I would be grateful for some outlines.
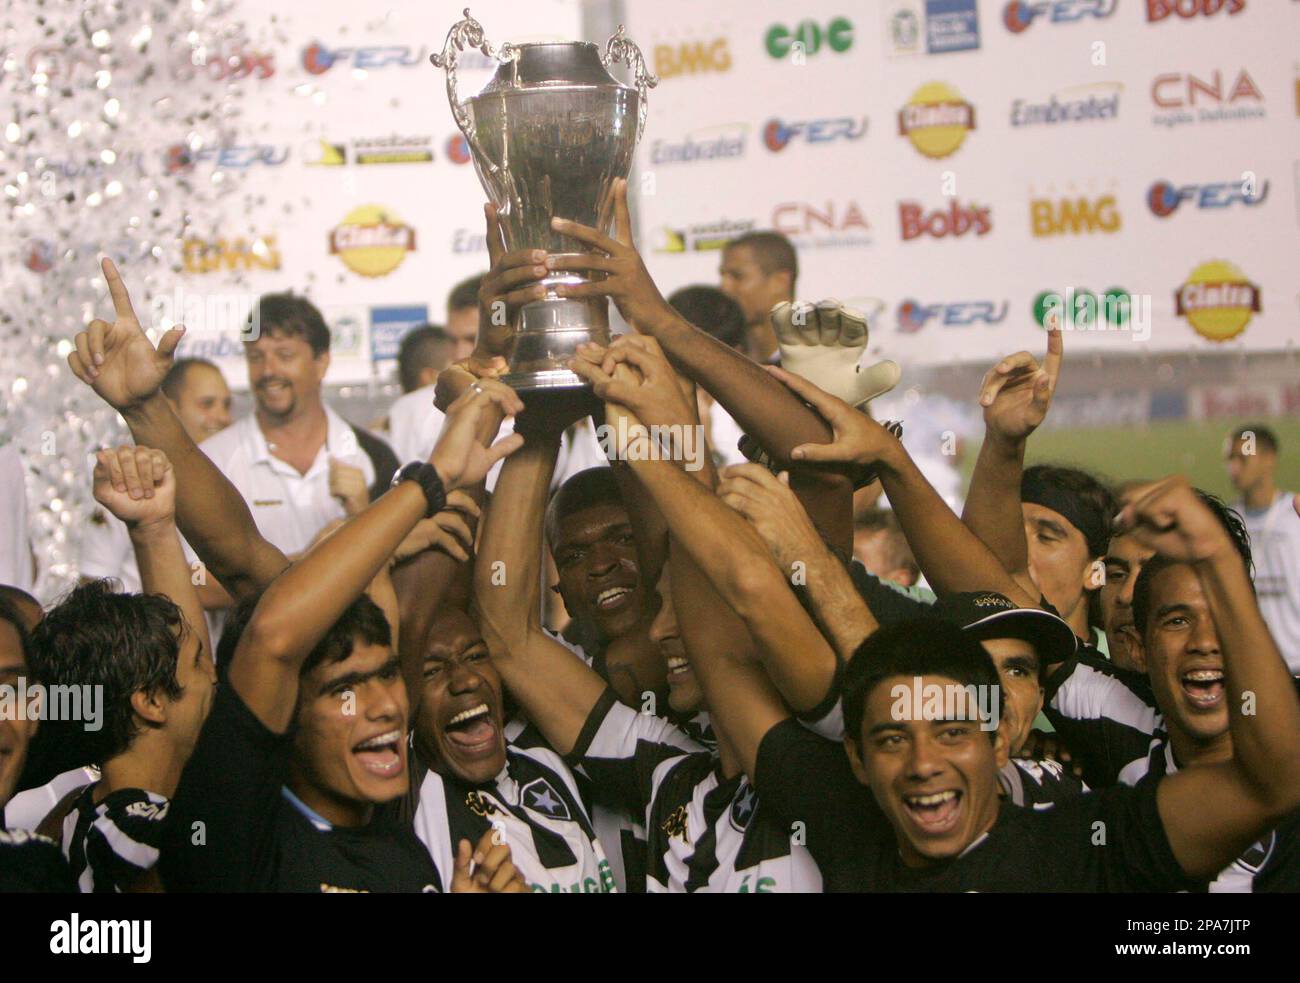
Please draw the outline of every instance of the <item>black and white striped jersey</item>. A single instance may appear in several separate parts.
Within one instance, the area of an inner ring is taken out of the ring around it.
[[[581,766],[591,780],[596,797],[644,814],[647,838],[646,885],[649,892],[771,893],[820,891],[823,883],[812,857],[799,841],[800,831],[771,820],[745,776],[724,777],[717,754],[702,748],[669,721],[624,707],[608,689],[592,712],[568,761]]]
[[[1058,762],[1046,759],[1038,760],[1013,758],[998,773],[999,783],[1007,800],[1018,806],[1036,809],[1050,808],[1057,803],[1088,791],[1087,785],[1071,774]]]
[[[1300,810],[1297,810],[1245,851],[1207,886],[1208,893],[1294,893],[1300,890]],[[1172,745],[1163,733],[1153,739],[1148,756],[1125,771],[1124,784],[1135,785],[1148,781],[1154,782],[1179,770],[1174,755]]]
[[[97,784],[91,784],[81,791],[62,825],[62,848],[82,893],[112,893],[131,888],[138,879],[153,868],[158,860],[164,824],[170,805],[168,798],[140,789],[118,789],[97,804],[92,800]]]
[[[1092,647],[1082,644],[1078,653],[1059,667],[1046,682],[1044,713],[1083,770],[1083,778],[1092,788],[1103,788],[1122,782],[1134,784],[1125,777],[1136,769],[1139,778],[1154,735],[1162,731],[1164,723],[1145,675],[1118,668]]]
[[[496,829],[511,850],[512,863],[535,893],[605,893],[617,890],[611,867],[579,793],[577,782],[562,758],[548,746],[535,729],[514,721],[507,728],[506,767],[492,782],[475,786],[431,771],[413,775],[412,788],[419,796],[414,817],[416,834],[429,851],[444,883],[450,883],[457,843],[463,838],[475,845],[488,829]]]

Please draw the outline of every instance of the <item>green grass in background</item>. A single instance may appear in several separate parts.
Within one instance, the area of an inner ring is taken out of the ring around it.
[[[1144,428],[1059,429],[1039,431],[1029,442],[1027,462],[1063,464],[1083,468],[1115,483],[1138,478],[1158,478],[1176,472],[1185,473],[1192,483],[1231,502],[1236,496],[1227,478],[1222,455],[1224,437],[1235,426],[1250,423],[1265,423],[1275,432],[1281,445],[1277,481],[1284,489],[1300,493],[1300,417],[1202,422],[1175,421],[1154,423]],[[968,483],[979,444],[963,455],[963,474]]]

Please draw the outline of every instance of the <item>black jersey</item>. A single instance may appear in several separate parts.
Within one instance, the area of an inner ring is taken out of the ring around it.
[[[442,889],[431,858],[410,827],[397,819],[396,810],[379,809],[370,824],[355,828],[335,827],[308,810],[285,789],[294,733],[277,734],[266,728],[231,687],[222,685],[174,796],[159,867],[167,891],[363,892],[428,892]]]

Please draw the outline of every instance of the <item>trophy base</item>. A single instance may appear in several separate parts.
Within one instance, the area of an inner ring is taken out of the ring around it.
[[[549,297],[526,305],[521,310],[513,348],[509,361],[509,371],[501,380],[518,392],[528,392],[587,388],[587,384],[567,367],[570,360],[576,356],[578,346],[585,342],[609,345],[608,302],[605,298],[578,299]]]

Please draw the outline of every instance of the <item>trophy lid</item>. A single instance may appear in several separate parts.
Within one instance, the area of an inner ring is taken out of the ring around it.
[[[479,94],[483,95],[524,88],[571,86],[615,86],[628,89],[609,73],[603,63],[597,45],[585,42],[537,42],[508,46],[516,57],[501,64],[488,84]]]

